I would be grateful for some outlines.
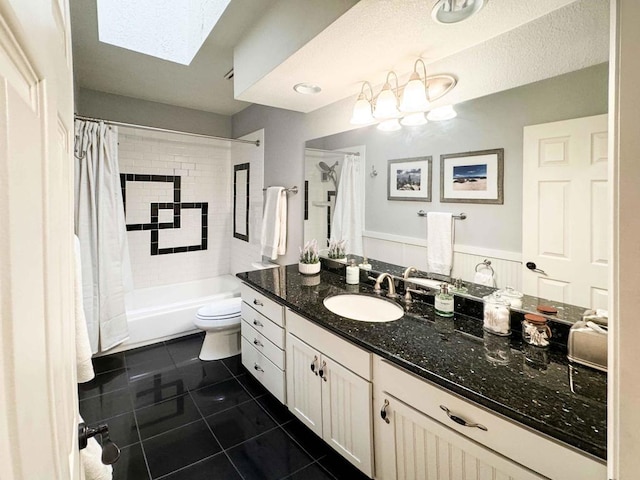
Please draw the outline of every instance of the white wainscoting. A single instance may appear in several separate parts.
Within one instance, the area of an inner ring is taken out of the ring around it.
[[[455,244],[452,273],[453,278],[461,278],[466,282],[472,282],[475,274],[475,267],[486,259],[491,260],[491,266],[495,273],[496,286],[502,288],[509,286],[521,291],[522,283],[522,270],[521,253]],[[425,239],[401,236],[379,232],[369,231],[363,231],[364,250],[367,257],[403,266],[414,266],[421,270],[427,271],[427,247]]]

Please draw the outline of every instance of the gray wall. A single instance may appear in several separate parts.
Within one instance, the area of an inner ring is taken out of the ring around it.
[[[459,116],[453,120],[387,133],[368,127],[333,135],[311,142],[309,146],[331,149],[366,144],[367,172],[374,164],[380,175],[374,178],[367,176],[365,229],[421,238],[425,236],[416,213],[419,209],[468,213],[468,220],[456,223],[456,243],[521,253],[522,231],[522,130],[524,126],[606,113],[608,64],[603,64],[455,105]],[[305,115],[273,108],[254,105],[233,116],[233,137],[265,127],[265,185],[301,185],[304,177],[303,152],[305,140],[313,139],[318,116],[313,113]],[[492,148],[505,148],[505,205],[439,204],[439,155],[446,153],[464,152]],[[388,159],[413,157],[431,155],[433,159],[433,199],[432,203],[387,201],[386,180]],[[290,197],[288,253],[281,263],[297,261],[297,245],[302,243],[302,229],[303,195]]]
[[[195,133],[226,137],[230,137],[232,129],[230,116],[223,115],[192,109],[180,107],[123,96],[81,88],[79,88],[76,97],[75,106],[77,114],[101,119]]]

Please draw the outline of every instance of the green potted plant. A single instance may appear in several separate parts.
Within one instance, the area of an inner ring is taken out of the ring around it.
[[[342,259],[346,258],[346,240],[340,240],[338,241],[332,240],[329,241],[328,257],[331,259]]]
[[[305,242],[304,247],[300,247],[299,267],[299,272],[308,275],[317,274],[320,270],[320,261],[318,253],[318,246],[317,241],[315,239]]]

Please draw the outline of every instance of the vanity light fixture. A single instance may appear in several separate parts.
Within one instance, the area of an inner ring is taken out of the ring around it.
[[[431,121],[442,121],[452,119],[456,117],[458,113],[454,109],[452,105],[448,105],[436,108],[427,113],[427,119]]]
[[[434,6],[432,10],[432,17],[435,22],[442,24],[454,24],[466,20],[480,11],[486,4],[489,0],[439,0]]]
[[[421,59],[417,59],[414,64],[414,70],[410,77],[409,81],[404,87],[400,109],[401,111],[406,113],[421,112],[427,111],[430,105],[428,96],[429,92],[427,82],[427,76],[426,67],[424,63]],[[418,72],[418,65],[421,65],[424,73],[423,77],[420,76]]]
[[[304,82],[294,85],[293,89],[298,93],[306,95],[312,95],[320,93],[322,89],[318,85]]]
[[[382,119],[395,118],[400,116],[400,112],[398,108],[398,78],[394,71],[389,71],[384,85],[383,86],[382,90],[375,101],[373,115],[377,119]],[[390,81],[391,75],[395,80],[395,90],[393,90]]]
[[[428,123],[427,119],[422,111],[417,113],[413,113],[405,116],[399,122],[404,126],[419,126]]]
[[[372,123],[375,121],[372,110],[373,94],[372,88],[369,82],[365,81],[362,85],[361,90],[353,109],[352,117],[350,121],[351,124],[360,125],[364,125]],[[368,87],[369,95],[368,99],[365,91],[365,87]]]
[[[410,126],[422,125],[428,122],[424,114],[429,110],[430,104],[444,96],[456,86],[458,80],[451,75],[442,74],[427,76],[426,67],[422,60],[418,59],[414,64],[414,70],[407,84],[403,86],[398,86],[398,77],[394,71],[389,71],[382,91],[376,96],[373,91],[371,84],[367,81],[362,83],[361,90],[354,105],[350,123],[356,125],[365,125],[379,121],[379,130],[392,131],[401,128],[399,124]],[[417,72],[422,64],[423,76]],[[446,118],[451,118],[451,106]],[[391,84],[395,79],[395,89]],[[401,122],[396,121],[403,116]],[[399,99],[402,94],[402,103]],[[390,122],[393,118],[396,122]],[[433,118],[426,116],[429,120]]]

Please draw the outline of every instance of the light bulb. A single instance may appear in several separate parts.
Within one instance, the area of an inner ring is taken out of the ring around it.
[[[356,125],[363,125],[371,123],[375,120],[372,114],[372,110],[370,102],[367,100],[363,94],[360,94],[354,106],[352,116],[350,123]]]
[[[427,96],[425,85],[420,78],[418,73],[414,71],[411,76],[409,81],[404,88],[400,110],[403,112],[423,112],[429,109],[430,105]]]
[[[376,119],[393,118],[398,117],[400,113],[397,106],[398,104],[398,100],[396,94],[392,91],[391,86],[387,81],[376,100],[373,115]]]

